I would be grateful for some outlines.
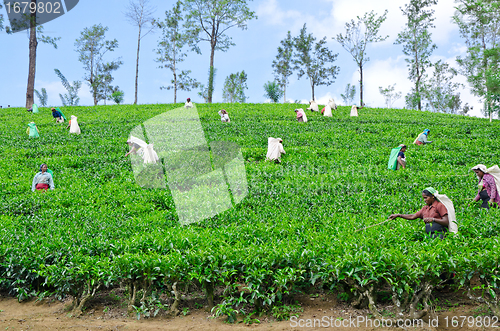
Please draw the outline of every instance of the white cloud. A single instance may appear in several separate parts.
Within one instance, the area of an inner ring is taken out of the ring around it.
[[[256,13],[260,20],[264,20],[265,23],[271,25],[282,25],[290,23],[290,22],[299,20],[302,16],[301,12],[294,10],[286,10],[279,8],[279,5],[276,0],[268,0],[261,3],[257,8]],[[302,25],[303,23],[299,24]]]
[[[390,57],[386,59],[373,60],[365,65],[364,72],[364,93],[363,98],[367,106],[372,107],[385,107],[385,100],[378,90],[380,86],[384,88],[388,87],[390,85],[396,84],[395,88],[395,92],[402,91],[402,97],[393,103],[392,108],[402,108],[405,106],[404,97],[411,89],[412,84],[407,78],[408,74],[406,64],[404,60],[404,56],[401,55],[395,58]],[[354,103],[358,105],[359,101],[359,73],[355,70],[351,80],[351,84],[356,84],[356,90],[357,94]]]

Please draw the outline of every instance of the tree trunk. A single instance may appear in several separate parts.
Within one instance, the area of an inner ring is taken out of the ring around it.
[[[312,100],[315,100],[314,87],[314,85],[312,85]]]
[[[361,63],[359,67],[360,69],[360,105],[358,106],[363,107],[363,68]]]
[[[418,62],[416,62],[417,79],[415,85],[415,91],[418,98],[418,110],[421,111],[421,103],[420,86],[420,81],[421,77],[420,73],[420,69],[418,65]],[[416,61],[418,61],[417,58]]]
[[[174,79],[174,104],[176,103],[177,87],[177,79],[175,71],[175,68],[174,70],[174,75],[173,73]]]
[[[176,103],[177,88],[177,84],[176,65],[176,59],[177,49],[175,41],[173,44],[173,63],[172,61],[173,69],[172,69],[174,80],[174,103]],[[175,36],[175,40],[177,40],[178,36],[176,32]]]
[[[136,67],[135,86],[135,93],[134,104],[137,104],[138,92],[138,81],[139,63],[139,54],[140,48],[141,30],[141,26],[139,26],[138,41],[137,52],[136,63]]]
[[[210,69],[208,87],[208,98],[207,102],[212,104],[212,99],[214,83],[214,74],[213,70],[214,64],[214,56],[215,50],[217,43],[215,25],[216,27],[215,21],[215,17],[214,20],[212,24],[211,45],[210,65]]]
[[[93,93],[94,106],[98,105],[97,104],[97,86],[95,86],[94,81],[94,45],[92,45],[91,48],[91,55],[90,53],[91,60],[90,73],[91,71],[90,82]]]
[[[284,103],[286,103],[286,85],[284,85]]]
[[[418,100],[418,110],[421,111],[421,98],[419,88],[420,78],[418,78],[416,82],[415,89],[417,94]]]
[[[212,99],[214,84],[214,77],[213,70],[214,58],[215,46],[216,45],[212,44],[210,60],[210,69],[208,87],[208,98],[207,102],[210,103],[212,103]]]
[[[29,71],[27,88],[26,99],[26,108],[32,107],[34,100],[34,87],[35,83],[36,63],[37,40],[36,31],[36,12],[30,15],[30,30],[29,53]],[[36,7],[36,0],[31,0],[32,4],[34,2]]]

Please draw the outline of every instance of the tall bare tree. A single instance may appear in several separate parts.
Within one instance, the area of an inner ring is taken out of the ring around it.
[[[159,22],[158,26],[162,28],[162,36],[159,42],[157,51],[158,57],[156,61],[161,63],[160,68],[166,68],[171,70],[173,77],[169,86],[162,86],[161,89],[174,90],[174,103],[177,103],[177,91],[182,90],[189,91],[193,88],[197,88],[200,84],[196,80],[189,77],[191,70],[180,70],[178,65],[184,61],[187,55],[183,50],[184,46],[188,43],[190,36],[183,31],[182,24],[184,18],[181,11],[182,2],[179,0],[174,5],[171,11],[165,11],[166,16],[164,22]]]
[[[247,4],[247,0],[184,0],[184,9],[187,13],[187,20],[186,25],[187,31],[193,35],[192,46],[198,53],[200,49],[196,46],[199,41],[206,41],[210,43],[211,50],[210,59],[210,70],[208,86],[208,103],[212,103],[213,86],[214,74],[215,70],[214,65],[214,55],[216,50],[227,51],[229,47],[235,45],[230,37],[226,34],[227,30],[235,26],[242,29],[246,29],[248,21],[256,17],[254,12],[250,10]]]
[[[388,36],[383,37],[378,35],[381,24],[386,20],[387,10],[379,17],[372,11],[369,13],[365,13],[363,17],[357,16],[357,22],[353,21],[345,23],[345,35],[339,34],[333,38],[339,42],[345,50],[349,52],[358,66],[360,75],[360,106],[364,106],[363,95],[363,65],[370,60],[368,56],[367,58],[366,49],[368,43],[380,42],[386,40]]]
[[[292,75],[293,71],[293,46],[294,46],[290,31],[288,31],[287,37],[279,43],[282,45],[278,47],[278,53],[275,60],[273,60],[272,65],[274,72],[275,78],[278,83],[283,90],[284,102],[286,102],[286,87],[289,81],[288,77]]]
[[[136,62],[135,90],[134,104],[137,104],[138,94],[138,86],[139,64],[140,43],[142,38],[144,37],[155,29],[154,19],[152,15],[156,10],[156,8],[151,6],[148,0],[138,0],[136,1],[130,1],[128,6],[125,15],[128,21],[133,25],[138,27],[137,53]]]

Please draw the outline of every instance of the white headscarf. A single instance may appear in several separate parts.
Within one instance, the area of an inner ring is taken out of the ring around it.
[[[358,113],[356,105],[353,105],[351,108],[350,116],[358,116]]]
[[[70,129],[69,133],[81,134],[81,131],[77,121],[77,117],[73,115],[71,117],[71,122]]]
[[[138,154],[143,158],[145,164],[146,163],[156,163],[159,159],[158,155],[157,154],[154,150],[153,148],[153,144],[148,144],[144,141],[136,137],[132,136],[130,136],[130,137],[127,141],[127,143],[135,144],[139,146],[140,148],[135,152]]]
[[[268,140],[268,151],[266,156],[266,160],[278,160],[281,158],[281,154],[286,154],[281,143],[282,139],[281,138],[277,138],[269,137]]]
[[[336,104],[333,98],[329,98],[329,100],[328,105],[331,107],[329,108],[336,110],[334,109],[338,109],[337,108]]]

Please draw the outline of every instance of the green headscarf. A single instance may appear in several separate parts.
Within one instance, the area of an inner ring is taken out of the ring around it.
[[[426,190],[431,193],[431,194],[435,196],[438,192],[438,191],[431,187],[426,188],[424,189]]]

